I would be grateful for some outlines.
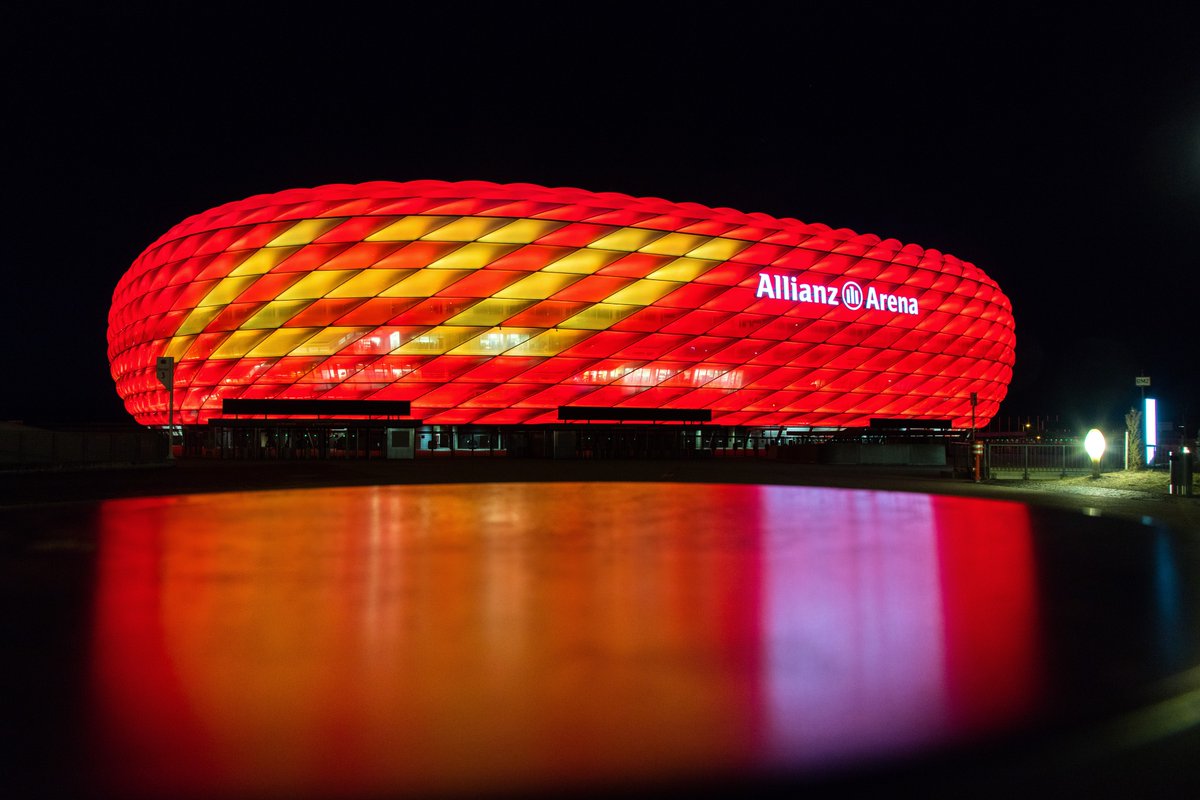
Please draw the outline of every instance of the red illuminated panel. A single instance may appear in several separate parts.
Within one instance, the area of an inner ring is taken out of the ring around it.
[[[758,426],[860,426],[874,417],[951,420],[959,428],[971,422],[970,396],[977,393],[976,425],[987,424],[1007,392],[1014,361],[1014,326],[1010,302],[981,270],[948,254],[823,225],[617,194],[478,182],[415,181],[296,189],[229,203],[181,222],[143,252],[116,286],[108,326],[109,360],[117,389],[131,414],[142,424],[165,424],[168,398],[153,376],[157,356],[177,359],[175,406],[187,425],[218,416],[223,397],[413,399],[413,415],[433,424],[479,420],[480,402],[496,409],[485,419],[538,423],[555,418],[557,405],[709,408],[716,423]],[[656,379],[594,381],[601,360],[654,360]],[[367,371],[366,354],[418,365],[443,360],[476,365],[469,371],[398,369]],[[722,376],[751,365],[787,368],[786,379],[763,382],[763,370],[724,382],[682,381],[678,374]],[[303,362],[310,367],[299,372],[271,365]]]

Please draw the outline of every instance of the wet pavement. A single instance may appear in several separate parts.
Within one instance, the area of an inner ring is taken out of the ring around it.
[[[980,496],[952,496],[952,483],[929,473],[810,474],[807,480],[945,487],[939,492],[680,481],[704,474],[670,463],[623,465],[626,481],[494,482],[483,467],[460,467],[477,482],[257,490],[263,483],[354,482],[375,473],[298,464],[294,471],[227,470],[223,473],[145,470],[61,479],[58,497],[39,496],[54,480],[45,475],[5,485],[0,556],[4,657],[6,786],[21,795],[253,797],[506,796],[621,792],[647,795],[755,792],[839,795],[857,790],[1004,796],[1028,788],[1124,795],[1194,796],[1200,781],[1194,757],[1200,713],[1200,543],[1182,502],[1157,515],[1087,504],[1070,511],[991,497],[1006,487],[968,487]],[[184,478],[190,478],[191,493],[144,496]],[[236,480],[254,491],[220,492],[221,481]],[[746,465],[725,473],[753,477],[764,473]],[[1118,495],[1112,503],[1152,502]]]

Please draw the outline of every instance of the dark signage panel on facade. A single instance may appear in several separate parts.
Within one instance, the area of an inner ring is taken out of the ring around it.
[[[408,416],[411,410],[410,403],[406,401],[337,400],[314,399],[229,399],[222,401],[222,415],[255,415],[278,416],[301,415],[332,416]]]
[[[648,408],[595,407],[564,406],[558,409],[559,419],[563,421],[619,421],[682,422],[711,422],[713,413],[709,409]]]

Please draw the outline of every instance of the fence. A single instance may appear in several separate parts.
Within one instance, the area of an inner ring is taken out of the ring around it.
[[[146,430],[97,431],[55,431],[22,426],[0,428],[0,468],[17,468],[120,464],[136,464],[160,462],[166,458],[166,442],[162,435]]]
[[[985,475],[989,478],[1020,478],[1024,479],[1053,478],[1090,474],[1093,468],[1092,461],[1084,450],[1081,441],[1066,441],[1057,443],[987,443],[984,457]],[[1099,465],[1102,473],[1124,469],[1124,452],[1121,446],[1107,449]]]

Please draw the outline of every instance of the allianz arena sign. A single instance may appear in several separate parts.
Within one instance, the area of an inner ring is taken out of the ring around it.
[[[950,419],[958,428],[970,425],[972,393],[977,395],[976,422],[982,426],[995,414],[1010,382],[1016,346],[1011,304],[993,280],[973,264],[936,250],[824,225],[658,199],[520,184],[419,181],[324,186],[255,196],[188,217],[147,247],[117,283],[109,316],[108,355],[117,390],[132,416],[144,425],[167,422],[168,392],[154,379],[157,358],[174,358],[174,419],[192,425],[219,416],[225,398],[408,400],[414,416],[429,424],[523,425],[556,422],[559,407],[710,410],[715,424],[750,426],[858,426],[873,418]]]
[[[817,303],[835,307],[843,304],[850,310],[866,309],[915,315],[919,313],[917,299],[878,291],[872,286],[868,286],[866,294],[855,281],[847,281],[839,285],[798,283],[796,276],[760,273],[756,297],[786,300],[799,303]]]

